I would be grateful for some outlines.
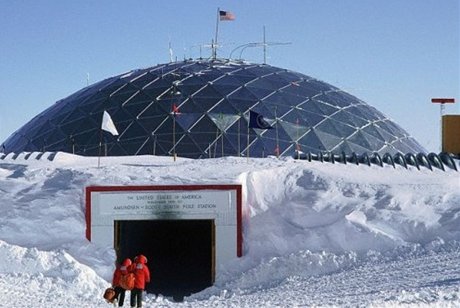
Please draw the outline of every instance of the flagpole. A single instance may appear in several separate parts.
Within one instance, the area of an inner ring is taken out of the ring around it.
[[[250,131],[249,128],[250,119],[248,119],[247,137],[247,160],[249,163],[249,143],[250,139],[249,135]]]
[[[238,157],[242,156],[241,155],[240,150],[240,129],[241,123],[240,125],[241,121],[241,112],[239,112],[238,115],[239,115],[238,122]]]
[[[263,46],[264,62],[262,63],[266,64],[266,44],[265,29],[265,24],[263,27]]]
[[[225,156],[224,155],[224,137],[223,139],[224,129],[223,131],[221,127],[220,129],[221,131],[221,157]],[[219,116],[220,117],[221,125],[222,127],[224,124],[224,120],[223,115],[221,112]]]
[[[98,168],[100,168],[100,159],[101,155],[102,143],[102,128],[100,128],[100,139],[99,146],[98,161]]]
[[[275,122],[276,128],[275,126],[276,132],[276,157],[279,158],[279,151],[280,153],[279,144],[278,128],[277,117],[277,108],[275,105]]]
[[[212,54],[213,59],[216,59],[217,57],[217,44],[218,36],[219,20],[219,16],[220,8],[217,8],[216,26],[215,37],[214,44],[212,44],[213,46],[213,56]]]
[[[75,154],[75,141],[73,136],[71,134],[70,136],[70,140],[71,144],[72,154]]]
[[[218,128],[216,125],[216,135],[214,143],[214,158],[216,158],[217,154],[218,138]]]
[[[174,163],[176,161],[176,157],[175,142],[175,130],[176,122],[175,117],[175,113],[173,110],[173,159]]]
[[[299,120],[297,117],[296,123],[297,127],[296,128],[296,145],[297,155],[298,157],[296,158],[300,159],[300,149],[298,141],[299,141]]]

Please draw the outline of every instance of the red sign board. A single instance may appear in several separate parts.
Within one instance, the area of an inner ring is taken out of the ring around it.
[[[453,98],[432,98],[431,101],[433,103],[442,103],[440,104],[449,103],[455,103],[455,99]]]

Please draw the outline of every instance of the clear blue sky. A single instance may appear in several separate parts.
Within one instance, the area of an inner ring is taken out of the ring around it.
[[[439,151],[439,106],[430,104],[431,97],[455,97],[458,103],[445,109],[449,114],[460,114],[459,89],[460,51],[459,0],[338,0],[166,1],[81,0],[77,1],[44,0],[14,1],[0,0],[0,143],[34,116],[57,101],[86,86],[88,72],[91,83],[137,68],[144,68],[169,61],[168,42],[171,41],[175,57],[200,57],[200,44],[209,44],[214,35],[217,8],[234,12],[236,21],[219,23],[219,40],[222,45],[218,52],[219,57],[228,57],[231,51],[239,45],[262,40],[262,29],[265,24],[268,42],[293,42],[288,46],[271,47],[268,51],[268,64],[293,70],[319,79],[345,90],[370,104],[397,122],[430,151]],[[262,49],[247,48],[242,57],[253,62],[263,62]],[[210,56],[210,51],[203,47],[202,56]]]

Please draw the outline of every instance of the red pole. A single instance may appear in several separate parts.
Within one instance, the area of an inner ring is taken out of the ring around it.
[[[436,103],[440,104],[440,147],[442,152],[443,146],[443,140],[442,123],[442,119],[444,112],[444,108],[445,108],[444,104],[449,103],[455,103],[455,99],[453,98],[432,98],[431,101],[432,103]]]

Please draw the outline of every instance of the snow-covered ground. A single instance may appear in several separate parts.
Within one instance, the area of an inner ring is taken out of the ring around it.
[[[425,306],[459,307],[460,301],[460,172],[409,168],[346,165],[271,158],[261,159],[231,158],[196,160],[149,156],[101,158],[101,167],[97,169],[97,158],[87,158],[58,153],[52,162],[45,153],[38,161],[32,154],[27,160],[22,155],[15,159],[10,156],[0,162],[0,307],[108,307],[101,294],[109,284],[113,270],[115,255],[113,250],[88,242],[85,237],[84,187],[90,185],[239,184],[243,184],[243,207],[248,216],[244,226],[244,257],[233,260],[218,270],[215,285],[176,304],[170,298],[145,296],[145,307],[249,307],[364,306],[368,307]]]

